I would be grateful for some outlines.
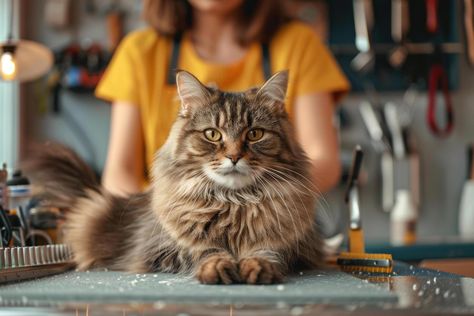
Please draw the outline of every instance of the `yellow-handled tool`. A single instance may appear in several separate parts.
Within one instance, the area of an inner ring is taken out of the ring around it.
[[[361,215],[358,190],[358,179],[363,157],[363,153],[360,146],[356,146],[353,157],[352,166],[345,198],[346,202],[349,206],[350,216],[349,241],[349,251],[341,253],[337,259],[337,264],[345,271],[356,271],[375,272],[390,273],[393,269],[393,262],[391,254],[373,254],[365,252],[364,235],[361,223]]]

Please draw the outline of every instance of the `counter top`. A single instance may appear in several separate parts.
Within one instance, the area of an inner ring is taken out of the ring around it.
[[[193,280],[170,274],[129,274],[117,272],[100,271],[80,272],[72,271],[59,275],[36,280],[5,285],[0,287],[0,302],[4,307],[17,306],[10,311],[27,311],[29,315],[49,314],[53,312],[57,315],[93,314],[102,315],[155,314],[159,311],[160,315],[251,315],[255,314],[282,315],[344,315],[349,313],[359,315],[378,315],[382,310],[390,315],[439,314],[463,314],[474,313],[474,279],[428,269],[423,269],[397,261],[392,274],[368,273],[347,274],[336,270],[314,271],[303,271],[289,278],[284,284],[265,286],[234,285],[230,286],[216,285],[202,285]]]
[[[417,262],[428,259],[465,258],[474,258],[474,240],[462,240],[454,238],[452,239],[428,240],[417,242],[416,244],[403,246],[393,246],[389,244],[371,244],[367,245],[367,252],[372,253],[391,253],[394,259],[407,262]]]

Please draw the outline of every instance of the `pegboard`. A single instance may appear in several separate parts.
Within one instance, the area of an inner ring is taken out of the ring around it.
[[[458,1],[454,0],[437,1],[438,30],[434,35],[428,32],[426,26],[426,4],[424,0],[408,1],[409,7],[410,28],[406,37],[407,43],[423,43],[428,44],[436,49],[439,53],[410,53],[405,62],[399,69],[392,67],[388,60],[389,51],[396,46],[391,35],[391,0],[379,0],[373,1],[374,25],[371,33],[375,56],[375,65],[372,70],[364,74],[356,72],[351,66],[351,62],[358,52],[355,46],[355,33],[353,7],[353,0],[332,0],[328,2],[329,20],[329,45],[343,70],[351,82],[354,91],[362,91],[367,86],[371,86],[378,91],[396,91],[405,90],[412,82],[417,82],[420,88],[426,89],[426,81],[431,65],[436,62],[441,62],[447,73],[450,89],[456,89],[459,85],[459,59],[461,51],[459,24],[461,9]],[[455,45],[455,52],[446,53],[442,45],[448,43]]]

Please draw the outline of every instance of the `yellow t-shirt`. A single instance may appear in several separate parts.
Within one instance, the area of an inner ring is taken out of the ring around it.
[[[160,35],[150,28],[128,34],[122,41],[95,92],[97,97],[111,101],[125,101],[133,103],[140,108],[141,114],[147,167],[151,166],[154,154],[164,143],[178,112],[179,102],[176,93],[176,87],[167,83],[168,70],[171,57],[172,41],[168,38]],[[272,73],[286,69],[290,70],[286,107],[291,118],[295,97],[316,92],[328,92],[333,94],[336,100],[349,89],[349,84],[329,51],[309,27],[299,22],[290,22],[282,27],[273,38],[269,46]],[[182,40],[177,68],[189,71],[205,84],[214,83],[222,90],[240,91],[260,85],[264,82],[261,45],[257,43],[252,44],[242,59],[232,64],[218,64],[207,62],[198,56],[189,38],[185,35]]]

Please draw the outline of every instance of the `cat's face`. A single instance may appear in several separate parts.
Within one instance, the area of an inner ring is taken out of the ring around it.
[[[181,118],[186,120],[178,141],[177,158],[193,165],[197,170],[202,171],[201,177],[206,177],[221,186],[232,189],[238,189],[252,185],[264,180],[261,175],[271,170],[272,166],[288,156],[289,147],[284,125],[288,123],[284,107],[284,101],[288,77],[288,72],[281,72],[272,77],[262,88],[249,90],[241,93],[227,93],[205,87],[193,76],[186,72],[179,72],[177,76],[178,91],[182,101]]]

